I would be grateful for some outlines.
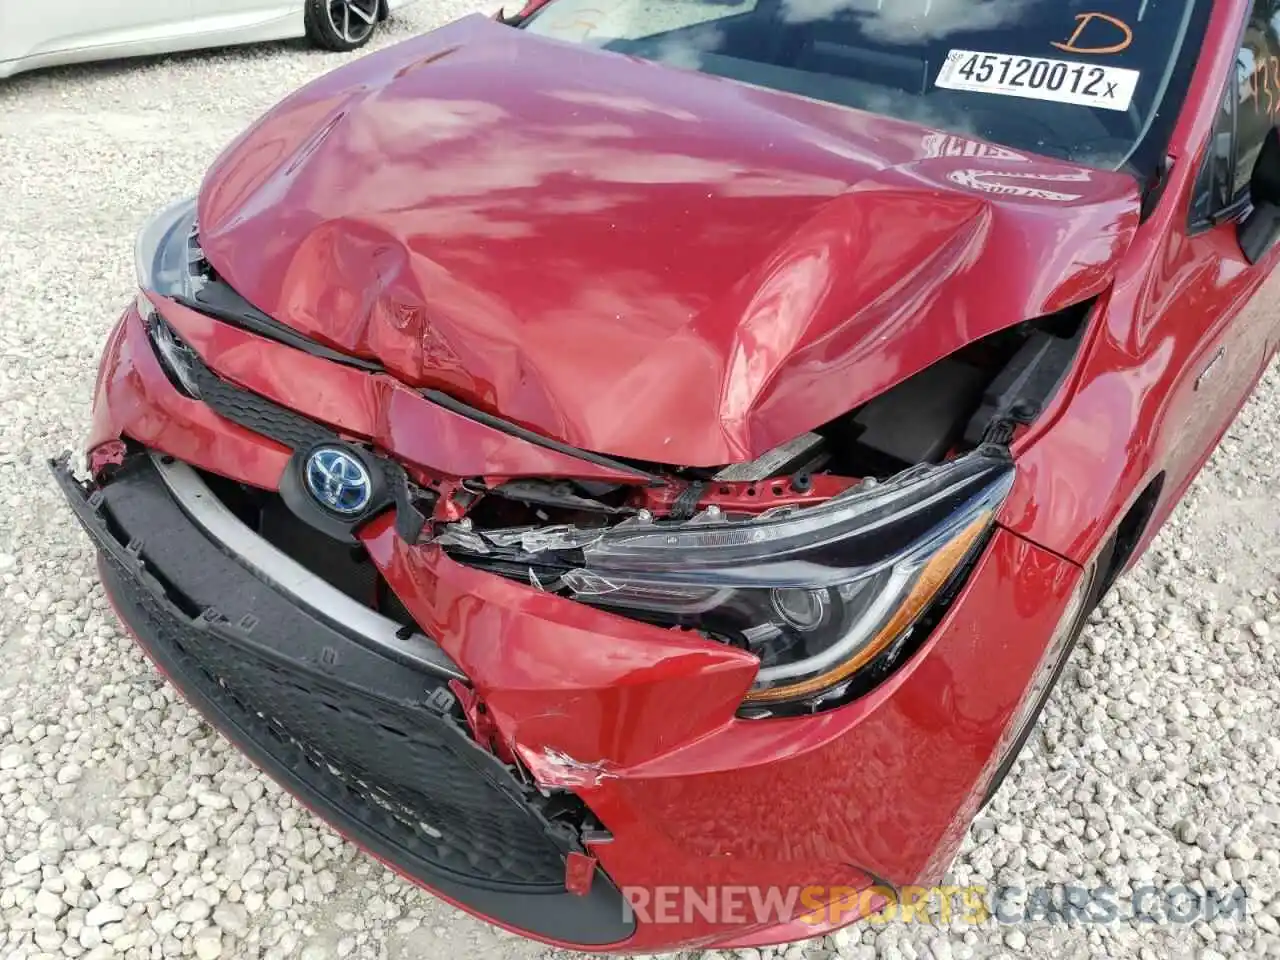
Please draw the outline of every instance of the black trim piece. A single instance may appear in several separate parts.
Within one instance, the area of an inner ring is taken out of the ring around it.
[[[1129,563],[1138,544],[1141,540],[1160,500],[1166,475],[1162,472],[1153,478],[1136,498],[1118,525],[1114,534],[1100,552],[1094,563],[1098,576],[1094,586],[1096,592],[1089,597],[1087,607],[1091,611],[1109,590]]]
[[[462,402],[438,390],[426,389],[421,394],[430,401],[461,416],[538,446],[610,469],[629,472],[653,485],[665,485],[666,481],[662,477],[620,460],[577,448],[549,438]]]
[[[411,544],[417,542],[427,524],[427,518],[415,501],[415,492],[403,467],[394,461],[380,457],[361,447],[341,442],[335,438],[310,446],[296,448],[281,477],[278,491],[283,501],[299,519],[336,540],[354,543],[358,542],[357,532],[362,525],[390,506],[395,508],[396,530],[401,539]],[[318,447],[339,447],[361,461],[369,473],[374,486],[368,506],[356,516],[341,516],[324,508],[310,493],[305,482],[306,463],[310,455]],[[432,500],[435,495],[421,492],[426,499]]]
[[[1014,425],[1033,423],[1054,395],[1074,364],[1094,310],[1094,301],[1086,301],[1070,310],[1077,311],[1081,319],[1069,336],[1061,336],[1043,329],[1031,329],[1016,353],[998,372],[982,394],[980,405],[965,427],[964,441],[974,445],[985,443],[1007,444],[1012,437]]]
[[[636,928],[615,885],[599,867],[587,895],[580,897],[564,889],[562,868],[531,861],[532,873],[488,878],[468,856],[442,863],[444,840],[425,840],[407,830],[404,813],[361,779],[334,769],[338,756],[326,756],[272,719],[277,705],[247,702],[240,690],[219,682],[209,659],[252,664],[252,673],[284,674],[284,684],[317,690],[319,714],[355,699],[375,727],[382,716],[413,717],[405,760],[420,742],[438,751],[445,768],[440,775],[475,784],[476,803],[521,835],[475,834],[492,850],[519,843],[558,859],[576,846],[562,826],[543,817],[536,793],[515,779],[505,765],[467,737],[456,699],[439,680],[342,643],[343,638],[315,620],[305,630],[240,613],[244,607],[266,610],[279,594],[241,568],[241,588],[229,590],[221,575],[204,568],[218,550],[195,528],[165,531],[166,519],[153,530],[154,502],[144,497],[142,488],[126,490],[130,478],[145,477],[147,466],[131,463],[104,489],[83,485],[73,478],[67,456],[49,463],[73,511],[99,551],[99,565],[106,592],[141,647],[194,708],[256,764],[341,833],[412,879],[486,917],[536,936],[588,947],[622,944]],[[218,595],[220,604],[192,616],[168,592],[176,582]],[[429,798],[435,787],[430,780],[412,784]],[[114,513],[117,506],[134,519],[123,524]],[[306,617],[299,607],[289,604],[288,617]],[[128,531],[142,517],[141,537]],[[295,704],[308,700],[287,686]],[[157,557],[178,565],[166,570]]]
[[[372,373],[384,372],[384,368],[380,363],[346,354],[315,341],[253,306],[223,280],[213,280],[207,282],[190,297],[171,293],[171,299],[185,307],[207,315],[243,330],[275,340],[314,356]]]
[[[1142,195],[1139,222],[1144,223],[1153,215],[1159,204],[1174,168],[1175,161],[1172,156],[1166,155],[1162,159],[1151,181],[1147,183]]]
[[[239,620],[251,613],[257,620],[271,620],[271,614],[308,617],[307,632],[317,638],[327,631],[336,633],[374,657],[396,661],[417,674],[430,674],[445,680],[465,676],[444,651],[420,630],[412,635],[419,643],[431,646],[430,656],[408,657],[404,648],[390,646],[317,609],[272,581],[271,571],[258,572],[247,559],[241,558],[190,515],[147,456],[129,460],[114,471],[111,482],[100,488],[83,488],[70,474],[68,453],[49,464],[82,525],[88,523],[76,505],[83,499],[97,513],[99,525],[111,533],[104,511],[109,512],[111,523],[127,538],[130,532],[146,531],[132,540],[139,551],[131,556],[152,562],[146,573],[158,579],[146,585],[195,610],[216,606]],[[342,657],[344,672],[349,674],[353,665],[366,659],[353,648]],[[106,550],[120,545],[117,538],[102,543],[95,529],[90,532]],[[175,596],[171,590],[177,580],[181,583],[181,596]],[[238,578],[236,585],[226,590],[227,581]],[[318,640],[310,645],[318,651],[322,645]]]
[[[1242,219],[1252,207],[1252,199],[1248,194],[1244,194],[1208,218],[1206,229],[1222,225],[1222,224]]]
[[[1251,211],[1253,205],[1250,197],[1246,194],[1235,200],[1230,204],[1205,218],[1189,222],[1187,229],[1188,236],[1194,237],[1227,223],[1238,222]]]
[[[374,458],[381,464],[391,498],[395,508],[395,518],[396,530],[401,539],[410,544],[417,543],[427,523],[427,515],[423,513],[415,502],[415,488],[411,485],[407,472],[398,462],[385,458]],[[419,491],[434,504],[436,496]]]

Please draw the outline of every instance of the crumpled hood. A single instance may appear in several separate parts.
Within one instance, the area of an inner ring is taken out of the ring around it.
[[[560,441],[602,453],[694,467],[747,460],[848,410],[976,338],[1097,294],[1105,287],[1139,224],[1139,191],[1133,178],[1048,161],[906,123],[536,37],[476,16],[339,68],[286,99],[228,149],[209,172],[198,203],[202,245],[213,267],[251,303],[298,330],[348,353],[378,359],[408,384],[431,386]]]

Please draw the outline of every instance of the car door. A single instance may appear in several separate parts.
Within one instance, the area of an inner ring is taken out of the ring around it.
[[[0,62],[12,61],[64,51],[125,43],[136,39],[167,35],[180,30],[189,17],[191,0],[38,0],[0,0]]]
[[[1280,339],[1280,247],[1274,247],[1255,265],[1244,256],[1238,238],[1239,221],[1250,211],[1250,178],[1264,139],[1280,118],[1280,0],[1254,0],[1238,53],[1235,72],[1223,91],[1217,120],[1203,154],[1197,184],[1191,198],[1185,233],[1170,237],[1163,259],[1159,310],[1172,337],[1192,344],[1171,400],[1165,435],[1168,439],[1166,492],[1177,498],[1210,453],[1259,378]]]
[[[305,0],[186,0],[190,6],[194,23],[201,31],[233,29],[255,23],[270,21],[285,17],[296,17],[300,28],[304,12]]]

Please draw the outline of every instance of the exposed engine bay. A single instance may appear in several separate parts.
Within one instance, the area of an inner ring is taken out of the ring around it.
[[[433,541],[460,562],[563,596],[672,629],[693,630],[758,655],[761,673],[748,702],[767,709],[784,690],[789,701],[809,691],[821,700],[851,692],[841,679],[859,672],[858,690],[875,681],[924,633],[923,613],[943,610],[948,588],[961,580],[966,561],[975,556],[1013,474],[1006,447],[1020,425],[1032,422],[1071,362],[1084,330],[1087,307],[988,337],[916,375],[835,422],[747,462],[708,472],[649,466],[663,480],[644,485],[522,479],[488,484],[482,479],[462,481],[436,504]]]
[[[650,483],[630,485],[594,481],[519,479],[489,483],[484,477],[441,486],[433,517],[438,521],[436,541],[460,557],[522,580],[532,576],[544,589],[549,584],[538,578],[537,564],[548,564],[557,551],[583,548],[615,529],[663,528],[666,522],[698,524],[771,520],[857,492],[969,454],[985,444],[1006,447],[1017,429],[1035,419],[1070,365],[1084,335],[1090,303],[1052,317],[1027,323],[984,339],[930,367],[841,418],[749,461],[713,471],[644,464]]]

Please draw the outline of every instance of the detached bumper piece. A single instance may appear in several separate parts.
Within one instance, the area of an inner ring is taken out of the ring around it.
[[[578,843],[570,827],[547,820],[536,803],[539,795],[467,735],[461,707],[449,689],[450,670],[412,659],[317,612],[301,598],[241,561],[185,511],[156,465],[146,456],[134,456],[100,489],[75,480],[65,458],[50,464],[77,517],[97,545],[104,588],[146,652],[195,708],[264,770],[340,831],[402,873],[450,899],[517,930],[582,945],[619,944],[634,932],[618,891],[601,871],[583,896],[566,891],[566,861],[577,863]]]

